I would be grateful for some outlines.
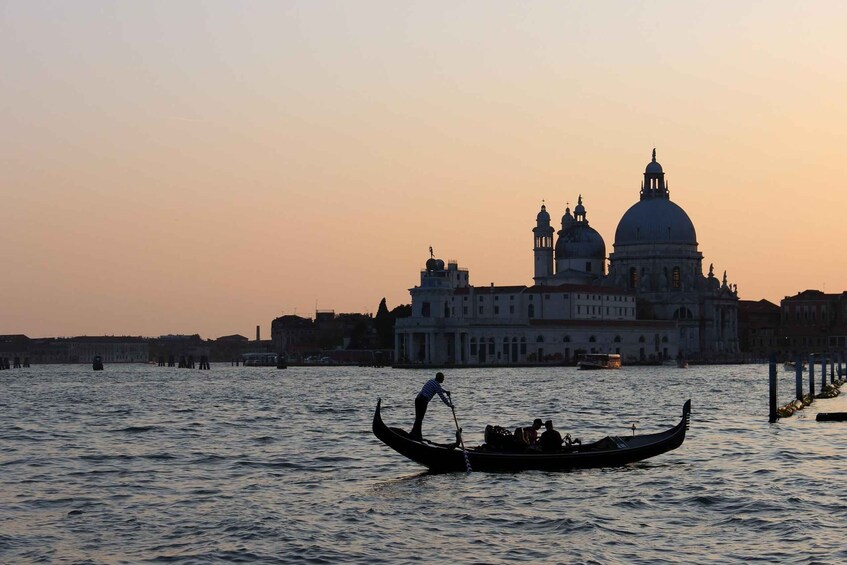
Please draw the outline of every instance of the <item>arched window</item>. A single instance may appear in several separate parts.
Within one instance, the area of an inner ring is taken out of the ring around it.
[[[495,342],[493,337],[489,338],[488,351],[489,355],[494,355],[495,351]]]
[[[471,338],[470,341],[470,354],[472,355],[476,355],[477,353],[477,343],[476,338]]]
[[[681,288],[681,273],[679,267],[674,267],[672,270],[672,288],[677,289]]]
[[[568,343],[572,340],[571,339],[569,335],[565,335],[563,338],[563,342]]]
[[[591,343],[595,343],[596,341],[596,337],[593,335],[589,337],[589,342]]]
[[[693,315],[690,310],[684,307],[680,307],[675,311],[673,315],[673,319],[678,320],[682,320],[693,319]]]
[[[662,339],[662,343],[668,343],[668,338],[667,336],[663,336]]]
[[[639,343],[645,343],[646,340],[644,336],[643,335],[639,337]]]
[[[537,336],[536,342],[541,343],[545,342],[544,341],[544,337],[542,335],[538,335],[540,336]]]
[[[621,338],[618,334],[618,336],[615,336],[614,341],[615,343],[619,343],[621,342]]]

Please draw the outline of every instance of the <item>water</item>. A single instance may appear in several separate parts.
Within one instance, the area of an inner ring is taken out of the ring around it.
[[[625,367],[619,371],[581,372],[570,368],[445,371],[468,444],[480,443],[485,424],[528,425],[534,417],[552,418],[558,429],[586,440],[629,432],[633,421],[644,434],[677,423],[684,400],[693,399],[692,422],[686,442],[676,451],[624,468],[547,473],[430,475],[378,442],[370,429],[376,398],[383,397],[383,418],[391,425],[412,426],[414,395],[432,372],[329,367],[274,369],[213,366],[211,371],[110,365],[101,373],[84,366],[50,366],[0,372],[0,562],[101,563],[141,562],[396,563],[725,563],[729,562],[840,563],[847,559],[841,528],[847,519],[847,490],[841,477],[847,440],[845,425],[816,423],[810,413],[768,425],[766,365],[703,367]],[[455,431],[451,412],[435,397],[423,425],[425,436],[450,442]],[[793,377],[781,377],[781,399],[793,394]]]

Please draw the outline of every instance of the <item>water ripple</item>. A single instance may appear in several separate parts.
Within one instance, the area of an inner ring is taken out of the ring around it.
[[[413,398],[430,372],[327,367],[291,368],[285,371],[215,366],[204,372],[144,366],[111,366],[100,375],[83,366],[53,366],[0,372],[0,402],[0,558],[3,562],[334,563],[654,563],[725,562],[838,563],[847,559],[838,531],[847,518],[847,488],[838,480],[847,440],[841,428],[819,426],[806,416],[767,425],[765,366],[692,367],[688,370],[626,367],[613,374],[595,375],[566,368],[445,371],[467,444],[481,444],[485,424],[528,425],[534,417],[552,418],[561,430],[588,440],[612,433],[628,433],[634,421],[640,434],[658,430],[678,420],[683,400],[693,398],[692,426],[685,444],[673,453],[623,468],[554,472],[431,475],[379,443],[369,430],[376,398],[382,396],[385,421],[408,428],[414,417]],[[436,441],[452,441],[455,429],[452,413],[436,400],[427,415],[423,431]]]

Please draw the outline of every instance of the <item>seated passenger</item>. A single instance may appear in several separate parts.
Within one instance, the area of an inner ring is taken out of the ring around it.
[[[530,446],[534,446],[538,444],[538,431],[542,425],[542,421],[540,418],[536,418],[533,423],[531,427],[523,428],[524,437],[526,438],[526,443]]]
[[[528,446],[528,439],[525,432],[525,428],[521,427],[517,427],[513,435],[513,441],[516,446],[520,447],[524,447]]]
[[[547,420],[545,423],[546,430],[541,434],[540,443],[541,449],[546,452],[556,451],[560,450],[563,442],[562,436],[553,427],[552,420]]]

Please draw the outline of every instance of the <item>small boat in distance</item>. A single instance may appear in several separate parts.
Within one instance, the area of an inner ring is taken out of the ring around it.
[[[259,352],[257,353],[245,353],[242,355],[243,365],[246,367],[276,367],[278,363],[278,357],[276,353]]]
[[[456,444],[442,444],[416,439],[403,429],[387,426],[381,418],[381,398],[377,403],[373,421],[373,432],[384,444],[411,460],[426,467],[433,472],[445,472],[466,471],[468,464],[473,471],[513,471],[534,470],[557,471],[582,468],[616,467],[639,461],[665,453],[682,445],[689,425],[691,404],[690,399],[684,403],[681,420],[667,430],[656,433],[628,436],[607,436],[593,443],[567,445],[560,450],[547,452],[528,449],[520,452],[498,450],[486,444],[476,447],[467,448],[465,454]]]
[[[579,369],[587,370],[606,369],[619,369],[621,366],[621,356],[618,354],[605,354],[590,353],[586,354],[583,354],[578,358],[577,365]]]

